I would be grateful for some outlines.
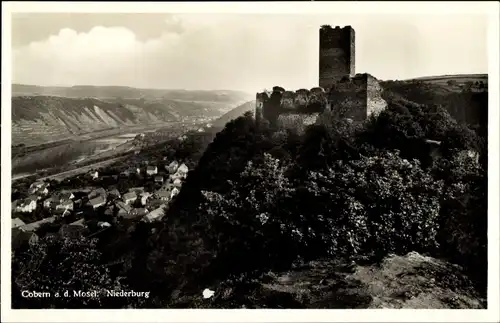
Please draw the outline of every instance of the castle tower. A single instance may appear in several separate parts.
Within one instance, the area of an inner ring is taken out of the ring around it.
[[[345,76],[355,76],[355,31],[350,25],[343,28],[337,27],[333,28],[327,25],[320,27],[320,32],[319,67],[319,86],[325,89],[329,89],[333,84],[341,79]]]

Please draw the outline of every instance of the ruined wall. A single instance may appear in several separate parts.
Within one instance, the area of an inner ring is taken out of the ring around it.
[[[332,115],[338,118],[348,118],[358,122],[366,119],[367,93],[367,80],[366,75],[361,74],[351,78],[344,79],[333,85],[329,93],[328,98],[330,109],[332,111]]]
[[[317,87],[310,90],[302,89],[295,91],[287,91],[280,87],[274,87],[271,94],[264,92],[257,93],[256,98],[256,115],[262,115],[263,118],[269,119],[276,118],[279,114],[288,112],[297,113],[307,113],[320,112],[325,109],[327,102],[327,93],[321,88]]]
[[[259,123],[262,121],[263,117],[263,112],[264,104],[268,99],[269,101],[269,95],[267,92],[263,92],[261,93],[257,93],[256,96],[256,104],[255,113],[254,115],[257,123]]]
[[[321,26],[320,31],[319,68],[319,86],[325,89],[330,89],[333,84],[338,81],[344,76],[354,76],[355,72],[355,34],[354,30],[350,25],[343,28],[337,27],[333,28],[329,26]]]
[[[301,132],[301,126],[315,122],[317,115],[325,110],[327,106],[327,95],[323,88],[315,87],[310,90],[304,89],[300,89],[296,91],[287,91],[281,87],[275,86],[271,94],[264,92],[257,93],[256,98],[255,116],[258,123],[263,119],[268,120],[273,125],[288,128],[294,128]]]
[[[387,103],[381,96],[383,89],[377,79],[370,75],[367,75],[367,117],[372,115],[376,116],[383,110],[387,107]]]

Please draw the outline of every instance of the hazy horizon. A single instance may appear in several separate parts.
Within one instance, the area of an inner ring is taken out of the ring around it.
[[[14,13],[12,17],[12,84],[47,86],[124,86],[147,89],[210,90],[231,90],[252,92],[278,85],[288,89],[310,88],[318,85],[319,27],[324,24],[344,26],[351,25],[356,31],[356,73],[369,73],[381,80],[399,80],[430,76],[465,74],[488,74],[487,45],[487,32],[488,16],[476,14],[363,15],[237,14],[168,14],[146,13],[142,14],[58,13]]]

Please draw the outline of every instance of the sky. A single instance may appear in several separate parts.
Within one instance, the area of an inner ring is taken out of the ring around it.
[[[45,86],[114,85],[144,88],[213,90],[221,89],[253,92],[279,85],[287,89],[311,88],[318,85],[319,27],[325,24],[342,26],[351,25],[356,31],[356,73],[369,73],[381,80],[392,80],[446,74],[488,73],[488,41],[487,36],[488,16],[476,14],[361,15],[235,14],[167,14],[146,13],[142,14],[94,13],[12,13],[12,82]]]

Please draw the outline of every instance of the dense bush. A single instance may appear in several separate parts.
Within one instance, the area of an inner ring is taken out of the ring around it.
[[[14,280],[13,289],[13,308],[99,308],[105,306],[120,306],[120,299],[99,296],[81,297],[64,297],[66,292],[73,296],[73,291],[80,291],[85,292],[96,291],[103,294],[106,290],[119,290],[123,287],[120,282],[111,278],[108,269],[103,264],[100,252],[96,246],[96,240],[86,239],[66,239],[51,235],[41,239],[38,243],[29,249],[13,253],[13,276]],[[50,292],[52,297],[25,298],[18,294],[25,290],[44,292]]]

